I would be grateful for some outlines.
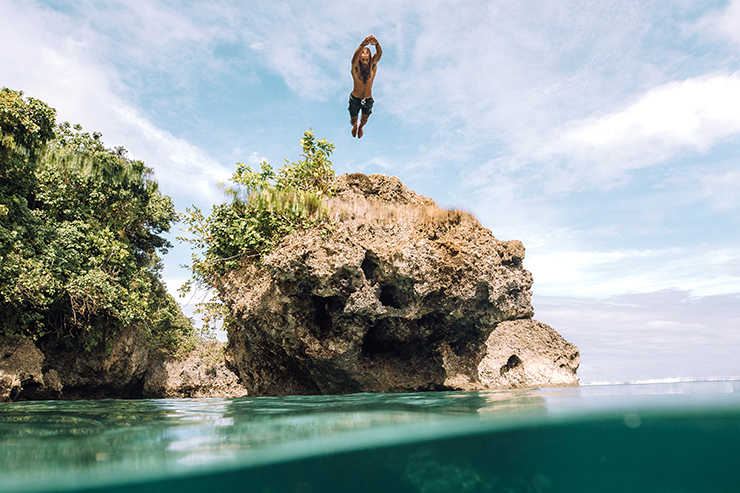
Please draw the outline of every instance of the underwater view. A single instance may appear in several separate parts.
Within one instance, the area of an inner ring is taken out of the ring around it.
[[[672,381],[593,385],[553,389],[401,394],[369,394],[218,399],[47,401],[0,403],[0,492],[114,491],[169,492],[389,492],[663,492],[736,491],[740,475],[740,380]]]

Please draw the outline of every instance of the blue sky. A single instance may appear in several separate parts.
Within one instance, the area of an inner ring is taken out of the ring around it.
[[[536,318],[554,327],[582,350],[581,382],[740,375],[740,165],[740,0],[726,1],[432,1],[322,2],[130,0],[124,2],[0,0],[0,84],[43,100],[58,110],[58,120],[82,124],[87,131],[101,131],[108,147],[122,145],[154,169],[163,192],[172,196],[179,211],[192,204],[205,208],[223,199],[216,184],[229,178],[236,162],[281,164],[284,158],[298,159],[299,138],[308,127],[337,146],[332,161],[337,172],[385,173],[398,176],[407,186],[445,206],[471,210],[499,239],[520,239],[528,249],[525,265],[533,274]],[[347,106],[351,54],[362,39],[372,32],[384,47],[374,90],[375,108],[362,140],[351,138]],[[188,275],[177,266],[188,261],[188,245],[178,245],[166,259],[165,278],[172,292]]]

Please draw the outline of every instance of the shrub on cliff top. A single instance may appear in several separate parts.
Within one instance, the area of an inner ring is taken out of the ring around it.
[[[285,165],[275,172],[269,163],[261,162],[261,171],[255,171],[249,166],[239,162],[231,180],[232,185],[225,189],[230,202],[214,206],[210,216],[206,216],[196,207],[189,208],[184,218],[185,231],[194,236],[177,238],[189,242],[203,253],[193,253],[191,266],[192,278],[180,289],[183,294],[189,292],[195,285],[210,289],[215,288],[216,277],[241,265],[246,261],[255,261],[274,250],[283,238],[298,228],[313,227],[327,218],[327,212],[322,199],[331,195],[335,175],[329,158],[335,147],[325,139],[317,140],[310,128],[300,141],[303,159],[297,162],[285,161]],[[204,320],[208,325],[221,306],[219,301],[202,304],[197,311],[204,314]]]
[[[155,345],[171,350],[193,334],[192,324],[181,314],[174,299],[166,293],[159,276],[161,264],[158,252],[165,252],[170,245],[160,234],[169,230],[176,213],[171,198],[161,194],[143,162],[129,159],[124,148],[109,149],[104,146],[99,133],[83,133],[81,127],[55,123],[55,110],[39,100],[23,97],[23,93],[4,88],[0,92],[0,278],[0,338],[17,335],[92,348],[110,343],[121,328],[136,324],[149,334]]]

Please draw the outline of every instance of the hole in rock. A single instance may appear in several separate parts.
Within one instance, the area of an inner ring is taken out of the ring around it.
[[[313,321],[320,334],[328,334],[332,333],[334,326],[332,315],[342,311],[344,306],[344,304],[340,298],[336,296],[325,297],[313,296]]]
[[[382,285],[379,299],[384,306],[392,307],[398,309],[404,305],[402,294],[396,285]]]
[[[375,281],[379,273],[379,260],[377,256],[373,252],[368,250],[363,261],[361,265],[361,269],[364,274],[366,279],[371,283]]]
[[[510,370],[514,369],[522,364],[522,360],[516,355],[511,355],[508,359],[506,364],[500,368],[500,374],[503,375]]]

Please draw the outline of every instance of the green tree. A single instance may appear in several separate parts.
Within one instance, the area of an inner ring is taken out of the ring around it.
[[[14,195],[25,196],[29,194],[34,182],[34,172],[39,153],[43,151],[45,144],[54,137],[56,112],[42,101],[32,98],[24,98],[22,93],[3,88],[0,92],[0,188],[0,192],[5,196]]]
[[[192,278],[180,289],[183,294],[197,286],[209,290],[215,290],[219,276],[248,262],[259,262],[262,257],[275,249],[283,238],[298,228],[314,227],[326,221],[328,214],[322,198],[332,196],[335,174],[329,158],[335,147],[325,139],[317,140],[310,128],[300,141],[302,149],[300,162],[286,161],[276,174],[269,162],[262,162],[260,172],[242,163],[238,163],[230,181],[232,185],[226,189],[229,202],[214,206],[209,217],[196,207],[189,208],[183,219],[187,226],[185,230],[193,236],[178,238],[191,244],[198,250],[191,257]],[[224,312],[221,302],[216,298],[210,302],[202,304],[197,311],[203,314],[206,324],[214,322]]]
[[[124,148],[106,149],[99,133],[83,133],[81,127],[54,123],[55,111],[38,100],[23,98],[23,93],[4,88],[0,94],[0,127],[3,138],[0,148],[0,214],[4,213],[0,233],[0,336],[22,335],[52,343],[64,342],[90,349],[109,343],[124,326],[136,325],[147,331],[155,345],[174,351],[194,334],[191,322],[180,314],[174,299],[166,293],[160,278],[161,261],[158,253],[165,253],[170,245],[161,235],[169,229],[176,216],[172,199],[160,193],[156,182],[151,179],[152,170],[139,161],[129,159]]]

